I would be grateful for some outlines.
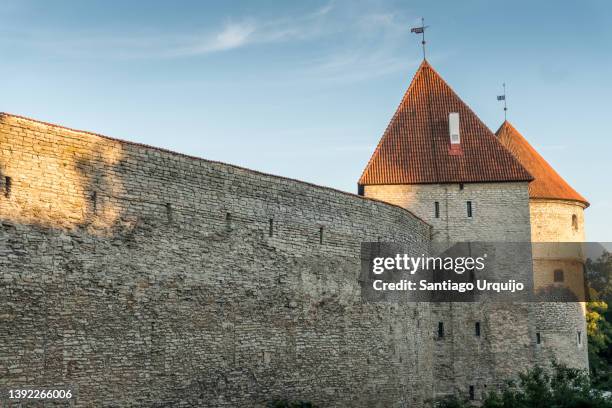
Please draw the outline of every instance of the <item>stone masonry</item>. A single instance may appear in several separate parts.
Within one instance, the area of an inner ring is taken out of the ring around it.
[[[583,205],[573,201],[529,199],[528,181],[363,185],[363,197],[315,185],[1,113],[0,124],[0,388],[74,386],[77,406],[264,406],[267,401],[284,398],[309,400],[323,407],[421,407],[431,398],[449,394],[481,396],[537,362],[545,365],[553,358],[580,368],[588,367],[583,311],[579,304],[525,304],[461,303],[363,304],[360,297],[360,243],[367,241],[407,243],[417,256],[429,252],[431,243],[476,241],[511,242],[584,241]],[[563,269],[569,282],[581,275],[581,259],[548,259],[534,251],[534,256],[507,260],[509,275],[532,280],[538,285],[550,283],[555,270]],[[442,323],[445,336],[436,335]]]
[[[534,245],[533,255],[535,284],[539,287],[552,285],[570,287],[584,299],[584,255],[581,245],[577,244],[585,241],[584,222],[584,212],[585,204],[577,201],[540,199],[530,199],[531,234]],[[552,359],[580,368],[588,368],[588,354],[585,317],[586,305],[582,303],[544,303],[538,308],[536,329],[541,341],[536,350],[537,361],[542,364]],[[562,271],[564,282],[554,282],[554,271]],[[561,242],[559,249],[549,243]]]
[[[430,226],[408,211],[397,206],[301,182],[4,114],[0,116],[0,324],[0,388],[70,386],[77,390],[76,406],[257,406],[276,398],[306,399],[323,406],[390,407],[420,406],[433,395],[432,357],[435,336],[430,308],[425,304],[362,304],[359,295],[360,242],[381,240],[409,243],[419,255],[429,250]]]
[[[432,304],[432,321],[445,327],[444,337],[436,340],[434,350],[434,392],[436,396],[454,394],[468,397],[470,388],[474,391],[474,399],[480,400],[487,391],[500,386],[508,379],[527,369],[532,365],[535,349],[535,336],[531,304],[494,304],[483,302],[479,303],[442,303]],[[439,242],[463,242],[467,241],[496,242],[530,242],[530,227],[527,182],[506,182],[502,183],[488,183],[397,185],[365,185],[364,193],[366,197],[374,197],[406,208],[429,222],[433,226],[432,240]],[[512,276],[527,282],[532,275],[531,256],[525,259],[513,258],[506,261],[512,266]],[[472,216],[467,215],[467,201],[471,202]],[[474,334],[477,322],[481,328],[479,337]],[[438,216],[434,213],[437,201]]]

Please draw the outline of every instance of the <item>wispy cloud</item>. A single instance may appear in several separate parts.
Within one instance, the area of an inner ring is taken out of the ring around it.
[[[324,6],[304,15],[267,19],[253,17],[232,19],[215,29],[179,33],[177,32],[135,31],[116,32],[92,31],[78,33],[57,31],[52,33],[44,31],[9,32],[13,42],[16,38],[22,45],[32,47],[41,51],[78,57],[119,58],[177,58],[202,56],[241,48],[250,45],[309,39],[327,33],[333,29],[333,24],[329,24],[325,21],[334,8],[334,3],[330,2]]]
[[[323,24],[327,16],[333,9],[333,2],[306,15],[295,17],[286,17],[269,20],[260,20],[251,18],[236,22],[229,22],[216,32],[205,34],[199,34],[175,38],[159,49],[157,53],[149,56],[170,57],[180,57],[197,56],[240,48],[250,45],[277,43],[295,40],[306,40],[324,35],[330,31],[328,26]]]
[[[266,18],[261,16],[235,16],[213,28],[204,30],[188,29],[181,31],[159,31],[143,28],[128,28],[124,30],[75,32],[67,31],[48,32],[44,31],[12,32],[3,38],[11,38],[11,45],[35,48],[41,55],[108,60],[113,59],[182,59],[211,56],[225,52],[236,51],[247,47],[318,40],[318,46],[292,60],[290,70],[304,80],[312,79],[344,82],[357,81],[389,74],[404,69],[419,62],[408,57],[407,49],[410,39],[409,24],[414,18],[365,2],[333,0],[307,13]]]
[[[250,42],[257,30],[256,24],[251,22],[243,22],[241,23],[229,23],[217,33],[207,36],[201,39],[196,39],[177,41],[177,46],[167,46],[165,50],[160,50],[158,55],[166,57],[171,56],[186,56],[201,55],[216,52],[234,49],[244,46]]]
[[[420,58],[412,57],[406,52],[410,39],[409,25],[406,25],[407,17],[393,12],[379,12],[377,13],[366,13],[351,21],[350,29],[354,36],[354,44],[339,52],[335,51],[321,56],[317,59],[311,60],[303,69],[303,75],[315,77],[319,80],[325,79],[336,82],[353,82],[390,74],[401,70],[405,70],[412,65],[418,64]]]

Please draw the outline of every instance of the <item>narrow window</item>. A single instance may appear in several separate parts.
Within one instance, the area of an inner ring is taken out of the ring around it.
[[[273,236],[274,222],[272,218],[270,218],[269,221],[269,236],[271,237]]]
[[[577,216],[578,215],[574,214],[572,216],[572,227],[576,232],[578,229],[578,221]]]
[[[479,337],[480,337],[481,333],[481,331],[480,322],[476,322],[475,325],[475,335]]]
[[[438,325],[438,337],[440,338],[444,337],[444,326],[443,322],[439,322]]]
[[[581,331],[578,331],[577,333],[577,337],[578,345],[580,346],[582,342],[581,335]]]
[[[319,232],[319,243],[322,244],[323,244],[323,227],[320,227]]]
[[[538,331],[536,334],[536,342],[537,344],[541,344],[541,335]]]
[[[170,203],[166,203],[165,205],[167,220],[170,224],[172,222],[173,216],[172,211],[173,213],[172,207]]]
[[[93,214],[96,215],[97,213],[97,193],[98,192],[94,191],[91,196],[92,206],[93,210]]]
[[[475,390],[473,385],[470,385],[469,388],[469,400],[474,400],[475,398]]]
[[[434,204],[435,216],[435,218],[439,218],[440,216],[440,209],[439,202],[436,201]]]
[[[560,269],[558,269],[554,271],[554,282],[564,282],[564,271]]]
[[[472,209],[472,201],[467,201],[467,217],[472,218],[473,214]]]
[[[4,194],[6,198],[10,198],[11,193],[12,181],[11,177],[7,176],[5,178],[5,190]]]
[[[229,232],[232,228],[232,218],[231,213],[227,212],[225,218],[226,224],[226,228]]]

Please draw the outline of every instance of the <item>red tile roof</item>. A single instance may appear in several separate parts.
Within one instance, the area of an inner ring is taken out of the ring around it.
[[[528,172],[456,94],[427,61],[423,61],[374,152],[359,181],[359,185],[386,184],[417,184],[455,182],[531,181],[532,177]],[[451,151],[448,118],[450,112],[458,112],[460,116],[460,127],[461,149]]]
[[[529,193],[531,198],[559,199],[577,201],[589,205],[588,201],[568,184],[509,122],[505,121],[501,126],[496,133],[501,143],[508,148],[528,171],[534,176],[534,180],[529,185]]]

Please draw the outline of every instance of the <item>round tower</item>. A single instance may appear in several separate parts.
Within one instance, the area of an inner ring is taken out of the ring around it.
[[[509,122],[505,121],[496,133],[500,140],[535,178],[529,185],[529,199],[534,279],[535,290],[544,289],[569,288],[580,300],[584,300],[584,255],[581,243],[585,241],[584,222],[584,211],[589,205],[586,199],[570,186]],[[536,304],[534,309],[536,357],[540,363],[545,364],[551,360],[555,360],[577,368],[588,368],[588,359],[584,302],[566,303],[550,303]]]

